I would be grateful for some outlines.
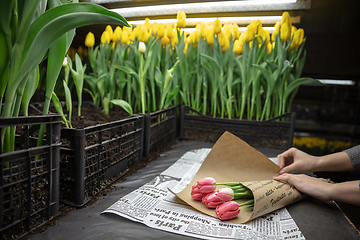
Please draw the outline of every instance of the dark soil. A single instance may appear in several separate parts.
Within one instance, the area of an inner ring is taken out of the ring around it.
[[[73,128],[84,128],[89,126],[93,126],[123,119],[129,117],[129,114],[120,107],[114,106],[110,111],[108,116],[98,107],[87,103],[82,106],[81,111],[81,116],[77,116],[78,107],[74,107],[72,115],[71,122]],[[150,162],[154,160],[158,157],[159,153],[167,151],[171,149],[175,142],[171,142],[156,152],[152,152],[148,158],[143,158],[142,161],[137,161],[132,164],[126,174],[121,177],[117,179],[112,179],[113,183],[103,189],[90,201],[82,207],[86,207],[91,205],[97,202],[99,198],[106,195],[114,188],[114,184],[119,182],[126,181],[126,178],[139,170],[143,168]],[[49,227],[54,225],[60,219],[64,217],[70,212],[77,208],[60,202],[59,209],[59,214],[51,219],[22,238],[23,239],[28,239],[31,235],[43,232]],[[38,114],[42,111],[42,106],[34,104],[35,108],[40,111],[34,111],[33,115]],[[55,109],[51,108],[49,112],[56,113]],[[61,127],[66,127],[63,123]],[[69,114],[68,113],[64,111],[65,114]]]

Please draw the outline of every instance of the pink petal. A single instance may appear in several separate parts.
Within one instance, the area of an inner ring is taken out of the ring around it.
[[[225,202],[231,201],[233,198],[233,196],[231,195],[219,192],[217,195],[217,197],[224,201]]]
[[[198,185],[212,185],[216,183],[217,182],[213,179],[215,178],[207,177],[202,179],[201,179],[197,181]]]

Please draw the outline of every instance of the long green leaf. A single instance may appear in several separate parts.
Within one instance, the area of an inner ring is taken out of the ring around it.
[[[133,115],[133,110],[130,104],[127,102],[121,99],[115,99],[111,100],[111,102],[112,103],[121,107],[127,112],[131,115]]]
[[[30,73],[24,90],[22,100],[21,99],[22,105],[23,115],[26,116],[28,116],[28,108],[30,101],[36,90],[38,85],[40,76],[39,73],[39,68],[38,66],[35,70]]]
[[[55,40],[65,33],[75,28],[92,24],[109,23],[129,26],[124,18],[117,14],[108,10],[105,8],[95,4],[87,3],[72,3],[70,4],[66,4],[50,9],[43,14],[32,23],[30,27],[28,36],[27,36],[22,56],[23,62],[16,78],[14,79],[20,79],[24,77],[24,75],[40,63],[47,50]]]
[[[70,128],[72,128],[71,122],[72,112],[72,101],[71,92],[65,81],[66,80],[63,80],[63,84],[65,95],[65,97],[66,107],[69,113],[68,117],[69,121]]]

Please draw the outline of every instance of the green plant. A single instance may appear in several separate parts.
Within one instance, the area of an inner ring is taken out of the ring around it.
[[[46,105],[44,108],[44,114],[47,114],[48,106],[52,97],[52,92],[60,70],[62,62],[66,52],[72,41],[74,34],[74,28],[97,23],[111,23],[123,25],[127,25],[126,20],[121,16],[98,5],[87,3],[71,3],[61,4],[68,1],[47,0],[18,1],[14,0],[0,1],[0,49],[1,53],[0,62],[1,94],[0,98],[4,104],[1,110],[1,117],[15,117],[19,115],[20,105],[23,95],[24,87],[28,81],[34,81],[37,79],[29,76],[44,59],[48,58],[48,67],[46,85]],[[1,134],[4,152],[8,152],[14,150],[15,128],[8,128],[3,130]]]

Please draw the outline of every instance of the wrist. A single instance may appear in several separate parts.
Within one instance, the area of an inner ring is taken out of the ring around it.
[[[323,171],[324,166],[326,163],[325,164],[326,158],[325,160],[323,156],[319,157],[314,157],[313,161],[311,162],[313,163],[311,167],[312,168],[308,170],[314,172],[320,171]]]

